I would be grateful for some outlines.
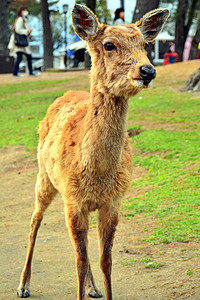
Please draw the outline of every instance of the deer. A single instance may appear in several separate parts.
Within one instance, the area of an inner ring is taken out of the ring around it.
[[[112,300],[111,272],[112,266],[112,250],[115,233],[119,218],[120,203],[131,182],[133,169],[131,144],[128,138],[126,127],[128,112],[129,98],[134,96],[144,88],[149,88],[156,75],[155,69],[147,57],[147,47],[149,42],[153,41],[162,29],[170,13],[168,9],[156,9],[149,12],[134,24],[113,26],[100,23],[94,13],[87,7],[76,3],[71,13],[74,30],[85,43],[88,51],[91,55],[90,86],[90,93],[83,91],[69,91],[54,101],[48,109],[45,117],[39,126],[39,142],[37,155],[39,168],[35,190],[35,205],[31,221],[29,243],[25,265],[22,272],[18,292],[19,298],[25,298],[30,296],[31,265],[36,237],[45,211],[58,191],[61,195],[64,203],[66,223],[75,249],[78,284],[77,300],[84,300],[86,292],[91,298],[101,298],[102,294],[95,283],[88,255],[88,217],[91,211],[98,210],[98,228],[100,255],[100,266],[103,276],[105,295],[105,300]]]

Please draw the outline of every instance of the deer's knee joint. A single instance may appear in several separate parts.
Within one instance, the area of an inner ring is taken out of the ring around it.
[[[36,212],[38,213],[34,213],[32,217],[31,223],[30,227],[31,225],[31,228],[34,228],[36,226],[40,226],[41,222],[43,218],[43,216],[41,212]]]
[[[77,250],[77,257],[78,261],[79,261],[86,264],[87,262],[88,264],[88,261],[87,252],[83,251]]]
[[[81,257],[81,259],[79,255],[77,258],[77,269],[79,276],[84,277],[85,277],[88,271],[89,266],[89,262],[87,257]]]

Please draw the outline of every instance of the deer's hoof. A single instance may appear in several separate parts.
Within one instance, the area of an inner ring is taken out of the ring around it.
[[[88,292],[88,296],[92,298],[99,298],[103,297],[100,290],[96,288],[97,289],[91,288],[90,288]]]
[[[29,289],[19,288],[17,292],[18,297],[21,298],[26,298],[30,296],[30,290]]]

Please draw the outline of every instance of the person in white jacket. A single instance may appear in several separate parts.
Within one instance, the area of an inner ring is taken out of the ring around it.
[[[17,57],[15,63],[13,74],[13,76],[18,77],[24,77],[18,73],[19,71],[19,65],[22,60],[24,54],[26,56],[28,64],[29,74],[30,76],[34,76],[32,68],[32,61],[31,50],[29,45],[25,47],[17,46],[15,44],[15,40],[14,31],[19,34],[22,35],[26,35],[27,37],[31,34],[33,30],[30,26],[29,22],[28,17],[29,12],[27,7],[20,7],[18,11],[17,16],[14,22],[12,30],[12,33],[9,44],[8,43],[8,48],[15,53],[16,53]]]

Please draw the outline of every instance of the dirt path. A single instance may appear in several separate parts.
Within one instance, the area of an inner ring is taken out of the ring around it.
[[[0,85],[17,83],[24,82],[34,81],[43,80],[52,80],[70,78],[76,78],[82,76],[88,76],[89,72],[88,70],[79,70],[75,71],[59,72],[44,72],[39,75],[40,76],[30,77],[27,73],[26,75],[25,73],[23,78],[17,78],[12,76],[12,74],[0,74]]]
[[[196,242],[184,244],[178,243],[164,244],[152,246],[141,241],[145,234],[142,216],[132,221],[126,219],[122,216],[116,235],[113,252],[113,284],[114,300],[141,300],[145,299],[154,300],[187,299],[200,300],[200,245]],[[34,187],[37,171],[37,164],[35,155],[27,157],[27,153],[22,146],[0,149],[1,167],[0,173],[1,195],[0,209],[1,213],[1,226],[0,230],[1,242],[0,255],[1,259],[0,298],[6,300],[17,299],[16,292],[26,253],[30,219],[33,209]],[[39,232],[33,263],[31,289],[32,299],[59,300],[65,299],[76,300],[76,288],[77,288],[74,257],[74,252],[65,225],[62,200],[58,196],[47,211]],[[89,249],[92,268],[98,285],[104,294],[102,275],[99,267],[97,233],[96,228],[91,224],[89,235]],[[150,258],[156,268],[145,268]],[[148,220],[150,225],[152,220]]]

